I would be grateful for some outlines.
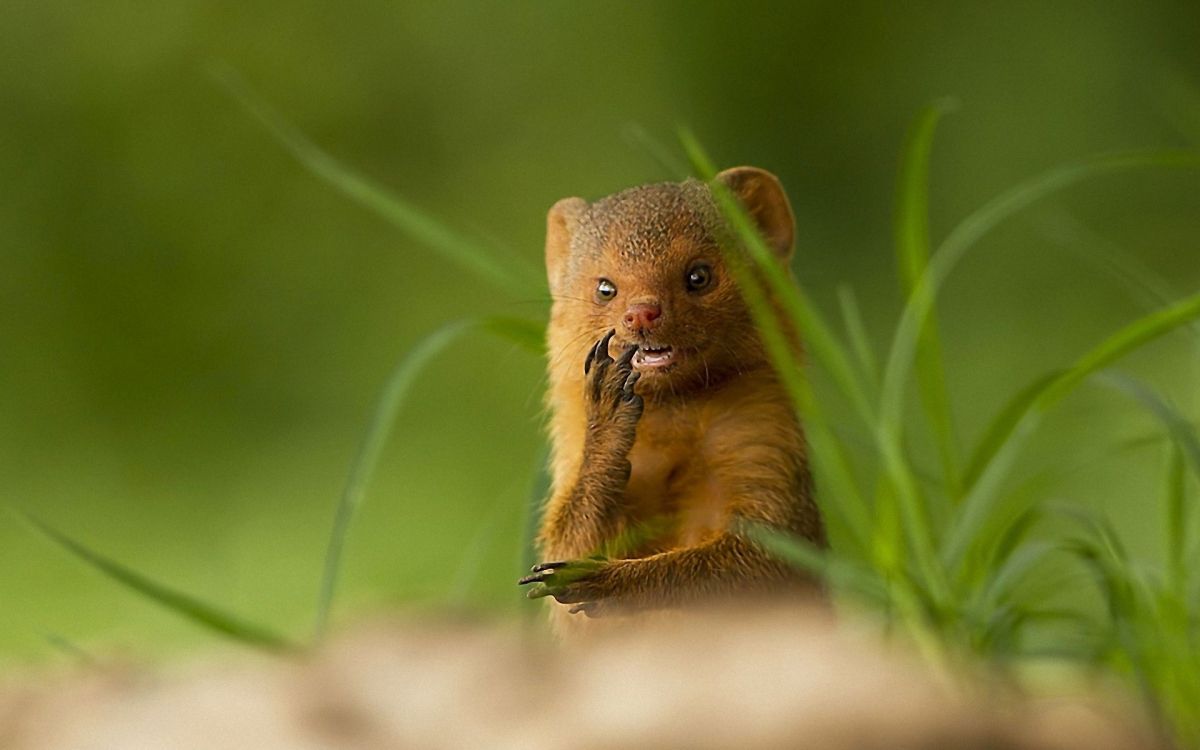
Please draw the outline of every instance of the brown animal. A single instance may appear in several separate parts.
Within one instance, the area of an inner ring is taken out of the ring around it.
[[[789,399],[768,360],[752,319],[728,268],[722,246],[731,239],[709,185],[689,180],[632,188],[592,203],[573,197],[556,202],[548,214],[546,264],[553,304],[548,333],[552,486],[538,542],[543,562],[519,582],[532,585],[529,598],[553,597],[555,628],[562,634],[580,617],[668,608],[735,593],[772,594],[803,580],[736,531],[738,520],[767,524],[825,545],[825,531],[814,501],[804,436]],[[793,248],[794,218],[779,180],[764,170],[740,166],[716,177],[742,202],[785,269]]]

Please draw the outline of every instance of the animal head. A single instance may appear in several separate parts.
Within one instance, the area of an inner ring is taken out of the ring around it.
[[[590,203],[580,198],[565,198],[554,205],[548,215],[546,264],[553,305],[550,347],[555,360],[574,361],[609,330],[616,331],[609,351],[615,356],[635,344],[634,366],[642,373],[639,393],[680,392],[713,384],[735,373],[756,369],[767,362],[757,333],[721,250],[732,234],[725,225],[709,185],[692,179],[679,183],[661,183],[632,188]],[[780,182],[771,173],[752,167],[738,167],[721,172],[716,179],[740,200],[781,262],[785,264],[792,252],[795,219]]]

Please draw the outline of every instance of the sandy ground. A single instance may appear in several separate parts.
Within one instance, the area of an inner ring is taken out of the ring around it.
[[[77,672],[10,677],[0,684],[0,747],[4,750],[220,750],[226,748],[265,750],[436,748],[649,748],[988,749],[1029,748],[1098,750],[1157,747],[1117,702],[1094,695],[1020,700],[1000,689],[953,688],[900,654],[886,652],[871,639],[834,628],[826,618],[789,610],[757,613],[715,613],[638,629],[566,649],[509,626],[456,623],[379,623],[344,634],[316,653],[296,660],[225,654],[185,666],[79,668]]]

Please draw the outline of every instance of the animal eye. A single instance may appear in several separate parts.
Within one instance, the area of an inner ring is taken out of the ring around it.
[[[704,264],[699,264],[689,270],[686,277],[686,282],[687,288],[691,291],[698,291],[704,289],[711,283],[712,277],[712,272],[710,267]]]
[[[601,278],[598,283],[596,290],[596,296],[599,301],[608,301],[614,298],[617,293],[617,288],[610,280]]]

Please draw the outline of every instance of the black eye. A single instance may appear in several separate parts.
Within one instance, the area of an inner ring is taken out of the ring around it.
[[[698,291],[708,287],[712,279],[712,272],[710,267],[703,264],[698,264],[688,271],[686,278],[686,282],[687,288],[691,291]]]
[[[598,283],[596,290],[596,296],[599,301],[608,301],[614,298],[617,293],[617,288],[610,280],[601,278]]]

